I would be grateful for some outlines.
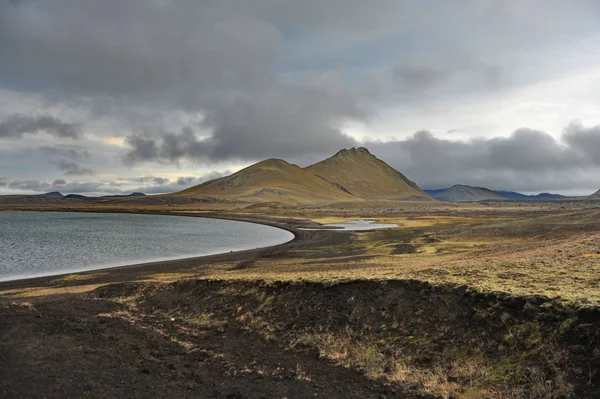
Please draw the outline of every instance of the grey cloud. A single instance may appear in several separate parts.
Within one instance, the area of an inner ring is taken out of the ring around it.
[[[36,134],[44,132],[53,136],[65,138],[77,138],[80,134],[80,126],[72,123],[66,123],[57,118],[49,115],[29,116],[19,114],[15,114],[6,117],[0,120],[0,138],[19,139],[28,134]]]
[[[565,129],[563,137],[568,144],[583,157],[592,160],[595,164],[600,164],[600,126],[596,126],[588,128],[583,127],[580,123],[573,123]]]
[[[206,113],[203,126],[213,131],[209,138],[199,138],[191,127],[183,128],[180,132],[148,131],[129,136],[126,141],[132,150],[124,157],[130,163],[142,161],[176,162],[182,158],[214,160],[219,159],[239,159],[252,160],[271,157],[297,157],[312,153],[325,153],[336,151],[342,147],[355,145],[356,141],[342,133],[337,126],[347,119],[360,119],[365,116],[352,98],[345,98],[341,93],[325,92],[315,88],[291,86],[284,89],[257,94],[251,98],[241,98],[232,102],[214,102]]]
[[[149,183],[155,185],[163,185],[170,182],[170,179],[166,178],[159,177],[153,176],[145,176],[138,178],[134,179],[135,182],[142,183]]]
[[[12,180],[7,186],[7,188],[38,193],[53,191],[59,191],[65,193],[81,193],[98,192],[103,185],[103,182],[68,182],[63,179],[58,179],[50,183],[37,180]]]
[[[43,154],[50,158],[60,157],[73,160],[80,160],[91,157],[91,155],[88,149],[84,147],[79,146],[59,145],[54,146],[44,146],[39,149]]]
[[[425,88],[444,80],[448,75],[442,71],[436,70],[427,66],[415,66],[401,65],[403,66],[398,66],[393,69],[393,77],[397,80],[419,88]]]
[[[59,159],[61,160],[56,161],[56,164],[59,169],[64,170],[66,175],[74,176],[77,175],[93,175],[95,172],[91,168],[87,167],[83,167],[76,162],[68,161],[64,159]]]
[[[10,182],[7,186],[8,188],[22,190],[39,192],[48,190],[53,186],[48,183],[44,183],[37,180],[16,180]]]
[[[509,71],[505,67],[484,62],[476,61],[464,57],[448,56],[429,60],[421,63],[407,63],[399,65],[393,68],[392,75],[395,82],[400,85],[400,89],[407,90],[411,92],[420,92],[435,88],[440,90],[440,86],[447,86],[455,91],[458,86],[462,92],[467,92],[477,90],[494,90],[507,83]]]
[[[349,73],[368,58],[383,59],[396,52],[410,61],[396,66],[396,77],[410,85],[429,86],[468,71],[489,84],[496,81],[502,67],[487,58],[502,58],[503,51],[513,51],[515,43],[531,47],[538,38],[553,38],[585,28],[585,24],[566,23],[586,17],[594,8],[586,2],[579,7],[568,7],[558,1],[534,1],[517,8],[507,3],[481,6],[476,0],[464,1],[460,6],[437,3],[435,7],[417,2],[382,0],[376,5],[356,0],[307,1],[303,2],[270,0],[219,2],[207,0],[150,2],[141,0],[135,1],[52,0],[39,7],[33,2],[5,2],[0,5],[0,84],[15,90],[36,90],[74,101],[82,97],[122,104],[148,105],[166,110],[179,109],[206,115],[205,127],[212,131],[212,138],[198,138],[188,132],[174,132],[167,126],[164,133],[151,137],[136,132],[127,138],[132,150],[126,158],[130,162],[145,161],[174,162],[183,157],[198,159],[254,159],[273,156],[281,157],[300,156],[313,152],[327,153],[354,143],[337,128],[347,120],[369,116],[370,110],[364,102],[364,88]],[[309,83],[330,72],[338,75],[339,84],[329,86]],[[427,60],[414,63],[430,53],[441,53],[450,65],[436,65]],[[535,23],[522,15],[534,15],[542,9],[544,20],[564,23]],[[471,54],[481,54],[482,59],[472,60]],[[396,37],[399,43],[391,45],[389,39]],[[79,23],[87,20],[85,28]]]
[[[183,190],[210,180],[231,174],[231,171],[221,173],[219,172],[211,172],[204,174],[201,176],[183,176],[179,177],[174,181],[162,178],[149,176],[143,179],[147,182],[151,183],[150,185],[142,186],[135,189],[134,191],[143,192],[147,194],[156,194],[169,193]]]
[[[364,144],[376,154],[425,188],[442,188],[458,183],[484,186],[494,189],[521,190],[529,191],[549,190],[590,189],[600,185],[600,158],[596,157],[600,150],[599,127],[574,129],[570,127],[559,142],[547,133],[524,128],[516,131],[507,138],[478,139],[467,141],[451,140],[438,138],[426,131],[418,132],[405,140],[389,142],[368,142]]]
[[[28,2],[4,3],[0,6],[0,52],[7,55],[0,60],[0,71],[5,78],[18,82],[34,75],[45,89],[85,95],[140,96],[160,92],[167,96],[176,95],[180,99],[197,91],[198,87],[211,88],[242,84],[247,85],[268,79],[266,72],[281,44],[281,33],[269,22],[256,17],[241,3],[239,10],[210,1],[191,1],[151,3],[142,0],[126,2],[110,0],[99,3],[92,0],[54,0],[42,8]],[[87,21],[84,29],[80,23],[81,19]]]
[[[90,194],[128,194],[132,192],[142,192],[148,194],[158,194],[176,192],[231,173],[227,171],[222,173],[218,172],[211,172],[198,176],[182,176],[173,181],[167,178],[163,178],[154,176],[149,176],[116,182],[112,181],[87,182],[71,181],[67,181],[64,179],[57,179],[51,182],[47,182],[36,180],[11,180],[7,178],[0,178],[0,187],[6,187],[13,190],[28,191],[34,193],[42,193],[52,191],[59,191],[64,194],[69,193]],[[141,186],[136,186],[135,183],[146,183]]]
[[[59,145],[53,146],[44,146],[39,148],[39,151],[47,157],[50,163],[54,164],[59,169],[65,171],[65,174],[69,176],[92,175],[96,173],[91,168],[82,166],[78,162],[91,157],[91,155],[87,148],[79,146]]]

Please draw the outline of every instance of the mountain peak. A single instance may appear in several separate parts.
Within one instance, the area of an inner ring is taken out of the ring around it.
[[[269,168],[287,168],[297,166],[292,164],[291,164],[284,160],[276,158],[271,158],[264,160],[257,163],[247,168],[256,168],[260,167]]]
[[[399,172],[373,155],[364,147],[354,147],[349,149],[343,149],[330,158],[304,168],[308,172],[338,188],[358,198],[366,199],[393,200],[411,199],[422,200],[431,200],[414,182],[409,180]]]
[[[363,147],[353,147],[349,149],[343,149],[337,152],[332,158],[339,156],[355,156],[368,155],[373,157],[373,156],[369,151],[367,148]]]

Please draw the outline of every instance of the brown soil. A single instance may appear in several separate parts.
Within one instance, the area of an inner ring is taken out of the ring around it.
[[[436,287],[418,281],[358,281],[344,284],[235,282],[190,280],[172,283],[125,283],[105,285],[89,293],[6,303],[0,307],[0,368],[2,397],[196,397],[219,398],[396,398],[489,397],[490,387],[501,397],[557,397],[590,398],[600,396],[599,312],[566,307],[545,298],[476,293],[465,287]],[[425,380],[438,395],[417,393]],[[399,378],[399,374],[409,359],[412,378]],[[548,386],[559,394],[543,396],[535,393]]]
[[[192,323],[158,314],[133,311],[130,307],[113,301],[66,296],[29,306],[14,304],[0,308],[0,359],[0,395],[4,398],[57,398],[74,397],[115,398],[315,398],[374,398],[397,397],[400,391],[351,370],[320,360],[314,351],[287,351],[277,343],[266,340],[258,333],[247,330],[241,322],[217,323],[198,326]],[[400,397],[418,397],[404,394]]]

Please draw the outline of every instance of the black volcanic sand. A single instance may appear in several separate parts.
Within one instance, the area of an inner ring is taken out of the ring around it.
[[[202,277],[202,266],[221,261],[235,261],[238,268],[250,267],[253,260],[291,258],[290,249],[303,249],[303,253],[321,258],[337,252],[336,246],[354,239],[354,232],[298,229],[315,226],[314,222],[243,214],[167,213],[195,217],[217,217],[265,224],[290,230],[297,236],[292,242],[269,248],[182,260],[160,262],[88,272],[90,278],[63,280],[56,276],[0,283],[0,398],[130,398],[437,398],[442,396],[422,394],[422,382],[408,381],[391,382],[383,376],[395,370],[394,355],[410,359],[414,368],[429,377],[429,370],[441,370],[444,382],[468,388],[472,382],[456,368],[483,355],[490,370],[488,386],[522,389],[523,397],[536,397],[536,389],[547,387],[546,379],[572,385],[570,397],[585,398],[600,397],[600,311],[575,309],[540,297],[515,297],[507,294],[481,293],[461,286],[434,286],[420,281],[356,281],[348,283],[267,283],[259,281],[217,281],[191,279],[167,283],[142,281],[154,274],[190,271]],[[353,350],[364,348],[362,361],[343,367],[344,353],[329,353],[324,336]],[[48,293],[38,297],[13,299],[1,292],[33,287],[47,287]],[[68,294],[69,289],[91,284],[103,285],[89,292]],[[465,391],[464,397],[479,398],[475,391]],[[396,248],[403,253],[410,251],[408,247]],[[474,371],[483,366],[473,362]],[[523,369],[527,378],[518,377]],[[558,393],[561,386],[551,386]]]

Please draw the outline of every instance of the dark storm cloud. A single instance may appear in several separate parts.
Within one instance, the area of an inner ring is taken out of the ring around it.
[[[516,131],[508,138],[477,139],[464,141],[441,139],[426,131],[418,132],[405,140],[389,142],[371,142],[366,144],[373,152],[425,188],[443,188],[455,184],[467,184],[484,186],[494,189],[526,190],[530,191],[551,189],[555,190],[582,189],[590,189],[595,184],[600,185],[600,159],[597,155],[600,151],[600,127],[586,128],[575,125],[566,129],[560,141],[544,132],[524,128]]]
[[[18,114],[14,114],[0,119],[0,138],[19,139],[23,138],[26,134],[37,134],[42,132],[56,137],[67,138],[78,138],[80,134],[80,127],[78,124],[66,123],[55,117],[48,115],[29,116]]]

